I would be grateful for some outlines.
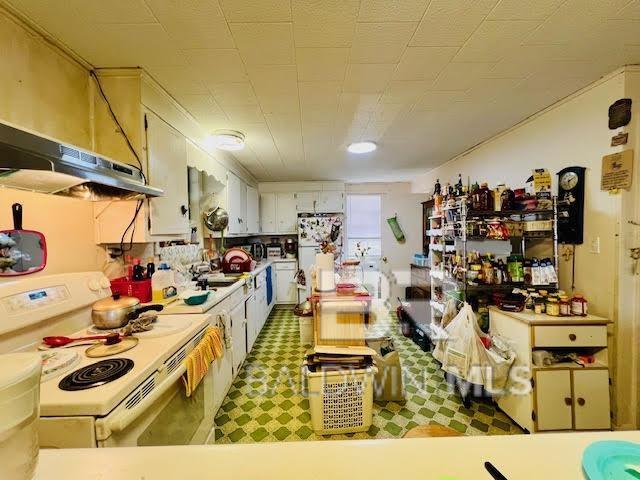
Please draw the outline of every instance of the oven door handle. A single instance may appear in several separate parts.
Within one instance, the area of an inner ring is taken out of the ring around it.
[[[130,409],[125,409],[121,412],[115,414],[115,415],[102,418],[96,420],[96,434],[98,440],[106,440],[113,432],[121,432],[140,416],[148,407],[167,391],[186,373],[186,366],[182,364],[169,375],[143,399],[134,407]]]

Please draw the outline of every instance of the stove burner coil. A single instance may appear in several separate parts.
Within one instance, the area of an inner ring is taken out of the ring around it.
[[[87,366],[73,372],[62,379],[59,384],[59,388],[66,391],[72,391],[83,390],[97,387],[118,379],[127,373],[133,368],[134,364],[132,360],[124,358],[114,358],[100,361]]]

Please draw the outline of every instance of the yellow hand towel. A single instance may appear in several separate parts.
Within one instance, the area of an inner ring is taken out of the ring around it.
[[[224,348],[219,327],[209,327],[202,339],[194,349],[189,354],[184,361],[186,369],[185,376],[183,376],[183,382],[185,386],[186,396],[190,397],[209,370],[211,363],[217,359],[222,357],[224,353]]]

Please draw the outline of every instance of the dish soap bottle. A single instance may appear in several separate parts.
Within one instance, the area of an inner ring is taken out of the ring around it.
[[[151,280],[152,282],[152,301],[157,302],[162,301],[168,298],[175,296],[177,292],[175,285],[174,273],[164,261],[152,276]]]

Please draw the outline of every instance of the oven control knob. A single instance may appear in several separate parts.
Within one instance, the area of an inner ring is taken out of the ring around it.
[[[89,280],[88,286],[90,290],[95,292],[96,291],[100,290],[100,283],[99,279],[95,278]]]
[[[100,287],[103,289],[109,289],[111,286],[110,282],[108,278],[103,276],[103,277],[100,278]]]

